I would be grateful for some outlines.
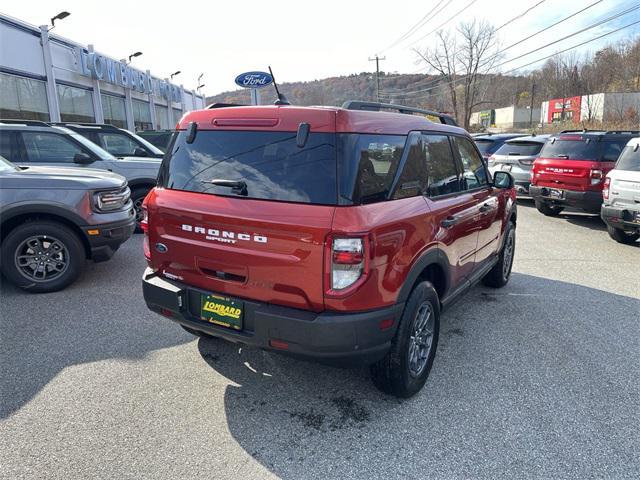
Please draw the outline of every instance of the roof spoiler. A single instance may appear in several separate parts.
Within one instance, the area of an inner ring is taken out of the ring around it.
[[[387,110],[391,110],[406,114],[418,114],[435,117],[443,124],[458,126],[456,120],[451,116],[439,112],[412,107],[394,104],[373,102],[355,101],[351,100],[343,103],[342,108],[350,110],[378,111]]]
[[[0,124],[24,125],[33,126],[44,126],[46,127],[51,125],[43,121],[33,120],[11,119],[0,119]]]
[[[207,106],[206,109],[212,109],[221,108],[234,107],[249,106],[247,105],[242,104],[224,103],[214,103],[212,104]]]

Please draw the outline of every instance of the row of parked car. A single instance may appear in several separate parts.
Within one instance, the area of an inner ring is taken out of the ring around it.
[[[77,278],[86,258],[98,262],[108,260],[140,224],[142,216],[142,202],[156,182],[163,152],[145,139],[128,131],[109,125],[77,123],[48,123],[24,120],[0,120],[0,230],[1,250],[0,266],[6,278],[19,287],[34,292],[50,292],[65,288]]]
[[[532,197],[539,212],[549,216],[557,216],[567,207],[577,208],[589,213],[600,214],[607,227],[609,235],[619,243],[632,244],[640,238],[640,131],[616,131],[568,130],[556,135],[498,134],[476,134],[474,140],[487,160],[490,172],[509,171],[514,178],[518,195]]]

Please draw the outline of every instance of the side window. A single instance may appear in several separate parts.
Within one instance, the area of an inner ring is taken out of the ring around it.
[[[132,156],[135,150],[138,146],[134,141],[125,135],[116,133],[105,133],[101,132],[98,134],[102,142],[103,148],[113,155],[118,156]]]
[[[430,134],[422,134],[422,140],[427,170],[427,175],[428,179],[426,192],[429,197],[433,197],[455,193],[460,191],[459,175],[457,170],[455,161],[448,137],[444,135]]]
[[[612,162],[616,162],[626,144],[628,139],[627,140],[617,141],[605,141],[603,146],[602,161]]]
[[[462,189],[469,190],[488,185],[488,178],[486,169],[479,154],[469,140],[461,137],[453,137],[455,145],[459,152],[463,170]]]
[[[2,130],[0,133],[0,156],[1,156],[10,161],[15,162],[19,162],[18,153],[15,143],[15,133],[10,131]]]
[[[425,152],[422,141],[419,135],[416,135],[411,141],[406,161],[400,175],[396,189],[392,199],[398,199],[411,197],[423,194],[427,185],[427,174],[425,158]]]
[[[384,199],[390,188],[400,159],[404,148],[406,137],[400,136],[362,135],[358,140],[355,153],[358,159],[358,165],[356,181],[354,191],[354,199],[359,202],[370,202]]]
[[[27,161],[34,162],[65,163],[69,163],[73,162],[74,156],[79,153],[84,153],[81,147],[62,135],[53,133],[43,132],[33,132],[23,131],[22,136],[27,156]]]

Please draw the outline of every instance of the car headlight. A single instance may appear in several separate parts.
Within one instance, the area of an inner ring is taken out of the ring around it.
[[[123,208],[129,200],[130,196],[130,190],[128,186],[115,190],[107,190],[94,193],[94,204],[97,211],[104,212],[115,211]]]

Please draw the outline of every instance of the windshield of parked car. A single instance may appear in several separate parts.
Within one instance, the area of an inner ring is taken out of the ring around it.
[[[625,147],[616,164],[616,169],[628,171],[633,171],[640,172],[640,149],[637,144],[634,146],[629,146]]]
[[[6,159],[4,157],[0,156],[0,172],[19,171],[19,168],[14,165]]]
[[[542,148],[544,144],[539,142],[527,142],[521,141],[519,142],[509,142],[502,145],[495,153],[495,155],[506,155],[529,156],[534,156],[538,154]]]

